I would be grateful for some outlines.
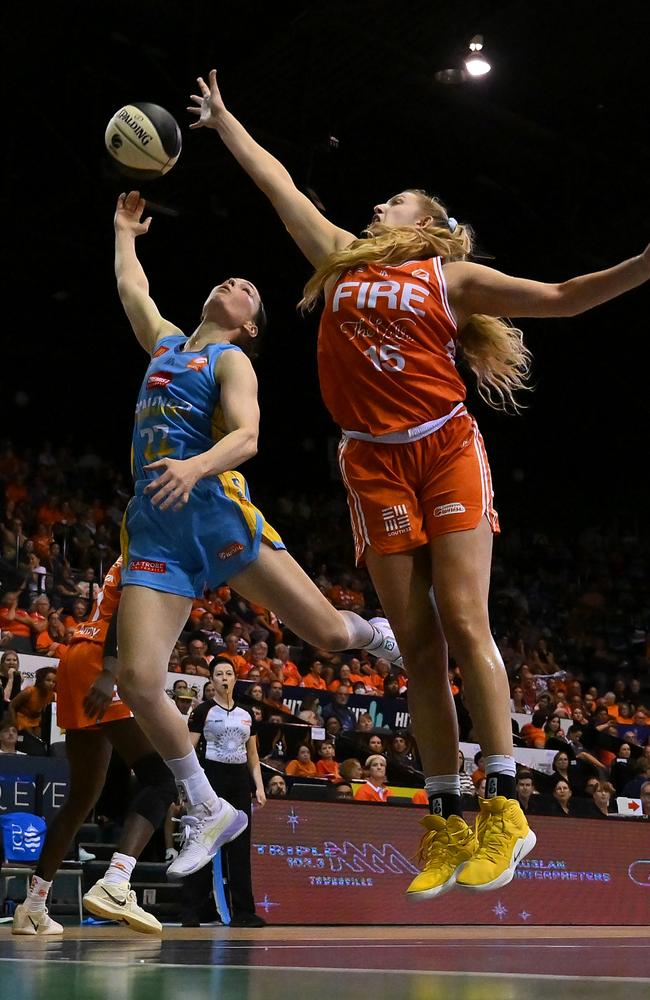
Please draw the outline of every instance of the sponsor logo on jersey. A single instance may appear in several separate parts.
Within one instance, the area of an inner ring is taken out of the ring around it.
[[[150,375],[148,379],[146,388],[149,390],[165,388],[173,381],[173,374],[165,371],[161,371],[159,372],[155,372]]]
[[[169,348],[165,346],[161,346],[153,353],[152,358],[157,358],[169,350]]]
[[[209,363],[209,359],[204,356],[200,356],[200,357],[193,359],[188,363],[186,367],[191,370],[195,371],[199,371]]]
[[[151,572],[149,573],[164,574],[166,571],[166,562],[164,562],[142,559],[140,560],[132,560],[129,565],[129,570],[134,571]]]
[[[411,525],[406,504],[398,504],[381,509],[381,513],[386,531],[390,536],[407,533],[411,530]]]
[[[429,274],[426,270],[422,269],[416,269],[411,272],[413,276],[421,279],[427,281],[429,280]]]
[[[220,560],[227,560],[240,553],[244,550],[245,546],[239,542],[233,541],[217,553]]]
[[[435,517],[441,517],[454,514],[464,513],[466,510],[465,506],[459,502],[454,502],[436,507],[433,512]]]

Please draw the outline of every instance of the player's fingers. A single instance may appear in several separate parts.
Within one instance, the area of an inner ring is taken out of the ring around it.
[[[209,88],[202,77],[197,77],[197,81],[199,84],[200,89],[203,96],[208,96],[210,92]]]
[[[191,100],[200,105],[203,103],[203,97],[199,95],[193,94],[189,96]],[[196,111],[197,109],[193,108],[187,109]]]

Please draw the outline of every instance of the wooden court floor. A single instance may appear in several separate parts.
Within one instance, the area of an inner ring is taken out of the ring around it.
[[[271,927],[259,930],[231,929],[219,926],[194,929],[166,926],[162,938],[140,935],[118,926],[69,926],[61,939],[11,937],[8,924],[0,927],[0,978],[2,997],[24,1000],[114,1000],[173,1000],[215,997],[225,1000],[284,1000],[305,996],[315,1000],[333,995],[338,1000],[355,1000],[369,996],[374,1000],[548,1000],[550,994],[559,1000],[647,1000],[650,995],[650,928],[642,927],[358,927]]]

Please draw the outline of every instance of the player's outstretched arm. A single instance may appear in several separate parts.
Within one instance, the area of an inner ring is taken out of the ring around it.
[[[511,276],[488,267],[470,262],[452,262],[444,266],[450,303],[455,311],[461,328],[470,316],[477,313],[495,316],[522,317],[568,317],[577,315],[619,296],[641,285],[650,279],[650,246],[641,254],[605,270],[575,277],[560,283],[545,283]]]
[[[148,232],[152,217],[141,220],[146,203],[137,190],[118,196],[114,219],[115,237],[115,272],[120,299],[138,341],[145,350],[152,353],[158,338],[179,331],[174,325],[163,319],[149,293],[149,283],[143,268],[137,256],[135,245],[136,238]]]
[[[269,199],[295,242],[310,262],[317,268],[330,253],[346,246],[355,239],[354,235],[336,226],[324,217],[308,198],[298,189],[286,168],[274,157],[254,140],[238,120],[226,109],[217,84],[215,69],[209,72],[209,86],[202,77],[198,77],[200,94],[190,95],[194,105],[186,109],[198,119],[189,128],[208,128],[217,131],[226,146],[255,183]]]

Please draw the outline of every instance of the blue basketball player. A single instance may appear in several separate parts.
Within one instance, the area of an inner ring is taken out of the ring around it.
[[[226,581],[243,597],[273,610],[290,629],[316,647],[333,650],[361,648],[394,662],[402,660],[387,620],[379,618],[368,621],[351,612],[335,610],[284,547],[281,539],[251,502],[246,481],[235,469],[256,453],[259,422],[256,378],[250,359],[266,321],[259,292],[249,280],[232,277],[213,288],[203,307],[200,324],[189,338],[161,316],[149,293],[148,280],[135,252],[135,239],[149,230],[151,218],[142,219],[145,203],[136,190],[119,196],[115,217],[115,269],[120,299],[137,338],[150,357],[136,406],[132,453],[135,490],[124,517],[122,537],[123,590],[118,617],[119,691],[141,726],[176,778],[187,804],[184,846],[168,870],[170,877],[182,877],[202,868],[223,844],[233,840],[247,825],[246,815],[215,795],[199,763],[184,720],[165,693],[165,677],[170,653],[189,616],[193,598]]]

